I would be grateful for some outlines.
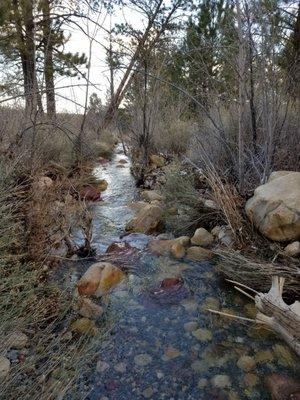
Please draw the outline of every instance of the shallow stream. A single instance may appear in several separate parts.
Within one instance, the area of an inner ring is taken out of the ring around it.
[[[139,255],[125,280],[110,293],[106,316],[113,316],[114,323],[113,328],[105,341],[99,344],[99,351],[95,360],[90,362],[87,370],[82,373],[77,385],[78,397],[93,400],[166,399],[170,400],[231,399],[270,399],[262,383],[266,375],[276,372],[295,376],[300,373],[297,360],[285,344],[268,331],[258,328],[253,324],[213,315],[205,309],[210,308],[253,318],[253,305],[229,288],[222,285],[214,271],[214,265],[210,262],[179,261],[149,253],[145,248],[151,237],[140,234],[132,234],[120,239],[126,222],[134,213],[128,206],[137,196],[134,180],[130,173],[130,160],[121,153],[119,146],[112,161],[95,169],[95,175],[108,181],[108,188],[103,194],[103,201],[90,206],[94,221],[93,245],[100,255],[113,242],[123,240],[140,249]],[[173,289],[159,294],[155,289],[164,278],[182,278],[182,283]],[[82,262],[78,262],[71,272],[71,281],[75,282],[88,267]],[[120,159],[128,162],[120,165]]]

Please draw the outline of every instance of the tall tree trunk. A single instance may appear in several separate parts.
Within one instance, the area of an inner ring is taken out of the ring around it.
[[[44,52],[44,71],[46,92],[47,110],[47,115],[49,119],[55,118],[56,112],[55,92],[54,79],[53,51],[53,40],[52,21],[50,15],[50,0],[42,0],[43,24],[43,30]]]
[[[240,192],[243,193],[245,184],[245,178],[244,145],[244,125],[245,97],[245,54],[244,41],[242,29],[242,18],[240,4],[239,0],[236,0],[237,19],[238,31],[239,44],[238,61],[238,75],[239,97],[239,110],[238,139],[238,165],[239,187]]]

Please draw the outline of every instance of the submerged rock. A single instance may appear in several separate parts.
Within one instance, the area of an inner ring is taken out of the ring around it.
[[[131,246],[130,244],[125,241],[123,242],[114,242],[110,245],[108,247],[106,251],[106,253],[110,254],[123,255],[128,255],[134,253],[136,249]]]
[[[208,341],[212,340],[212,332],[207,329],[202,328],[198,328],[198,329],[192,332],[193,336],[200,341]]]
[[[0,356],[0,379],[5,379],[8,375],[10,371],[10,364],[11,366],[9,359],[3,356]]]
[[[195,245],[206,247],[210,246],[213,243],[214,239],[213,235],[203,228],[198,228],[191,239],[191,243]]]
[[[149,250],[150,250],[157,253],[161,255],[171,255],[175,258],[179,259],[184,257],[186,252],[186,251],[185,247],[188,245],[189,241],[189,237],[185,236],[183,236],[175,239],[163,240],[153,240],[149,241],[148,246]]]
[[[134,361],[136,365],[142,367],[146,366],[152,362],[152,357],[149,355],[145,353],[137,355],[134,357]]]
[[[300,381],[297,381],[287,376],[275,373],[270,375],[265,378],[265,382],[266,386],[270,392],[272,400],[300,400]]]
[[[213,386],[217,387],[218,388],[223,388],[230,387],[231,384],[230,379],[228,375],[224,375],[221,374],[214,376],[211,381]]]
[[[248,372],[255,368],[256,364],[256,362],[254,358],[249,356],[241,356],[237,362],[237,366],[242,370],[246,372]]]
[[[300,237],[300,172],[292,172],[282,171],[275,173],[271,174],[271,178],[267,183],[256,188],[254,195],[246,204],[246,212],[249,218],[259,230],[264,235],[271,240],[280,241],[298,240]]]

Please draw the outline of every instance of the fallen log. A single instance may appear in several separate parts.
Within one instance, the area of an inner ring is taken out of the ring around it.
[[[255,297],[255,303],[256,307],[259,311],[256,317],[256,322],[265,324],[280,335],[295,352],[300,356],[300,301],[295,301],[291,306],[285,303],[282,297],[285,278],[276,276],[272,277],[272,286],[268,293],[258,293]]]

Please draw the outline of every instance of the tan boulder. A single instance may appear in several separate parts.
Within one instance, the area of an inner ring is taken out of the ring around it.
[[[186,257],[191,260],[194,261],[202,261],[210,259],[213,257],[213,253],[209,250],[198,246],[192,246],[187,250],[187,254]]]
[[[132,202],[127,206],[134,211],[140,211],[140,210],[148,205],[148,203],[144,201],[139,201],[135,202]]]
[[[164,166],[166,162],[164,157],[159,155],[150,155],[149,160],[150,160],[150,164],[155,167],[162,167]]]
[[[275,171],[271,173],[269,177],[268,182],[270,182],[274,180],[283,176],[289,175],[292,171],[286,171],[282,170],[280,171]]]
[[[155,200],[160,202],[164,200],[163,196],[156,191],[154,190],[145,190],[141,192],[141,197],[142,199],[150,202],[155,201]]]
[[[300,255],[300,242],[298,241],[294,241],[296,242],[291,243],[285,247],[284,251],[285,255],[292,257],[296,257]]]
[[[213,243],[214,239],[213,235],[203,228],[198,228],[195,232],[193,237],[191,238],[191,242],[192,244],[201,246],[205,247],[209,246]]]
[[[190,237],[188,236],[181,236],[177,238],[176,237],[175,241],[181,244],[185,247],[187,247],[190,243]]]
[[[261,233],[271,240],[282,241],[296,240],[300,239],[300,172],[293,172],[282,174],[282,170],[278,177],[275,173],[271,174],[271,180],[265,184],[260,186],[255,190],[254,195],[246,204],[246,212],[249,218]]]
[[[129,221],[126,225],[126,230],[129,231],[144,233],[146,234],[155,232],[159,227],[162,221],[163,212],[162,208],[157,205],[151,204],[146,204],[148,205],[140,209],[135,217]]]
[[[110,263],[96,263],[91,266],[80,279],[77,284],[77,288],[79,295],[87,295],[85,296],[94,295],[99,296],[106,292],[118,284],[124,277],[124,273],[117,267]]]

